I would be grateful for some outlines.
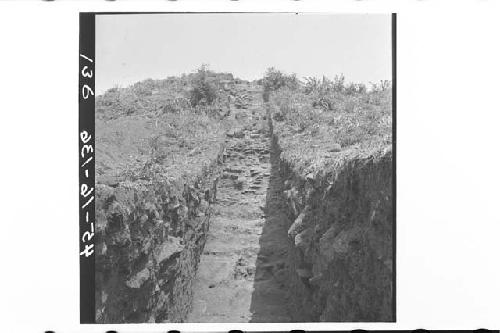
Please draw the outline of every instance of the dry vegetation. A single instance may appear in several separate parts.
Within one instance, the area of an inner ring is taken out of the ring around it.
[[[284,74],[274,69],[269,69],[263,81],[265,91],[263,96],[269,96],[270,108],[274,122],[275,131],[281,139],[280,143],[286,153],[300,165],[306,166],[313,158],[317,162],[324,162],[335,155],[340,149],[343,153],[360,154],[389,145],[392,141],[392,90],[390,81],[382,81],[376,84],[372,84],[369,90],[364,84],[346,83],[343,75],[337,76],[332,80],[325,77],[321,79],[313,78],[306,78],[302,81],[298,80],[296,76]]]
[[[201,163],[206,156],[213,156],[219,148],[226,125],[222,120],[229,114],[229,95],[236,99],[234,87],[236,81],[231,74],[211,72],[205,65],[194,72],[180,77],[172,77],[162,80],[145,80],[126,88],[117,87],[110,89],[96,99],[96,116],[97,158],[96,169],[99,181],[111,183],[125,179],[134,181],[139,179],[150,180],[157,175],[168,178],[181,175]]]
[[[390,81],[382,81],[369,88],[362,84],[347,83],[342,75],[332,78],[305,78],[301,80],[294,75],[289,75],[272,68],[268,69],[263,78],[252,84],[235,78],[229,73],[215,73],[203,65],[198,70],[180,77],[169,77],[163,80],[144,80],[126,88],[117,87],[110,89],[96,99],[97,170],[98,180],[113,181],[117,178],[135,180],[140,179],[151,180],[154,175],[177,177],[184,172],[188,172],[196,160],[216,152],[223,138],[223,134],[233,125],[228,118],[231,108],[246,108],[248,89],[262,85],[264,101],[269,103],[276,132],[281,138],[282,148],[305,165],[310,159],[330,157],[341,147],[342,151],[369,150],[390,144],[392,139],[392,90]]]

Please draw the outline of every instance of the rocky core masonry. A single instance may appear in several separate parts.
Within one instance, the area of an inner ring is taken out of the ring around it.
[[[216,196],[219,166],[222,162],[222,148],[218,157],[213,158],[211,164],[191,176],[173,181],[137,182],[124,182],[112,184],[97,184],[96,218],[97,222],[96,291],[96,323],[183,322],[191,309],[192,299],[192,284],[204,246],[209,225],[211,205]]]

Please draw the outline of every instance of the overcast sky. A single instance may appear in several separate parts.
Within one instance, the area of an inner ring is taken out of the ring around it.
[[[193,71],[204,63],[209,65],[211,70],[229,72],[243,79],[253,80],[261,77],[267,68],[272,66],[289,73],[295,73],[300,77],[325,75],[330,77],[343,72],[348,81],[369,83],[391,78],[391,26],[390,15],[270,14],[133,14],[127,15],[97,15],[96,20],[96,89],[98,94],[116,85],[125,87],[135,82],[149,78],[158,79]]]

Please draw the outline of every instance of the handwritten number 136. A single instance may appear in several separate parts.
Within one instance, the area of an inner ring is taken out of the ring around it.
[[[94,95],[93,91],[88,84],[84,84],[82,88],[82,96],[84,99],[88,99],[89,95]],[[82,77],[87,78],[92,78],[93,76],[93,72],[88,66],[84,66],[81,71],[81,73]],[[87,60],[93,64],[93,60],[82,54],[79,56]]]

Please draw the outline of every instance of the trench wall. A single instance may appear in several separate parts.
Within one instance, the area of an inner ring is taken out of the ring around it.
[[[192,301],[192,284],[205,243],[210,220],[210,205],[215,198],[223,149],[219,154],[197,173],[184,178],[171,181],[164,180],[151,183],[125,182],[111,186],[97,183],[96,217],[97,221],[96,290],[96,322],[103,323],[183,322],[191,309]]]
[[[290,305],[291,316],[296,321],[355,322],[393,322],[393,238],[392,147],[387,145],[377,149],[358,154],[340,152],[335,164],[317,172],[308,174],[297,168],[294,161],[287,158],[287,154],[280,154],[280,173],[285,189],[283,193],[289,222],[288,237],[288,253]],[[281,152],[278,135],[273,134],[273,150]]]

